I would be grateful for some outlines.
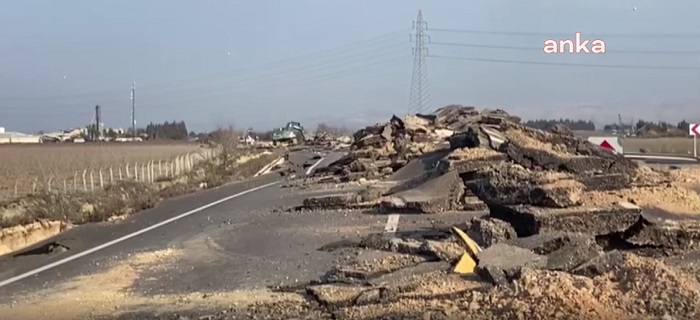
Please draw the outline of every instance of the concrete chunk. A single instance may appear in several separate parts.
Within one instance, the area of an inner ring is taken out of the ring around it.
[[[554,232],[548,232],[525,237],[507,240],[504,243],[533,251],[534,253],[542,255],[547,255],[558,250],[571,243],[590,242],[596,241],[592,235],[582,233],[564,232],[556,231]]]
[[[505,240],[517,238],[517,235],[513,227],[508,223],[502,220],[489,218],[485,219],[477,218],[473,218],[470,222],[470,226],[468,230],[466,230],[467,234],[478,243],[481,247],[488,247],[494,244]]]
[[[359,203],[361,200],[359,196],[355,193],[346,193],[344,194],[340,194],[328,195],[312,197],[305,199],[303,203],[304,207],[311,209],[328,209],[345,208],[351,205]]]
[[[468,211],[486,211],[488,210],[488,206],[482,200],[475,196],[465,196],[463,199],[462,208],[463,210]]]
[[[617,250],[608,252],[577,267],[571,271],[573,274],[591,277],[599,276],[611,271],[616,270],[624,263],[625,254]]]
[[[561,248],[553,252],[547,256],[547,264],[546,268],[550,270],[563,271],[569,271],[585,263],[604,254],[602,250],[592,239],[585,241],[579,241],[566,244]]]
[[[320,285],[307,287],[307,291],[315,297],[321,303],[329,307],[342,307],[351,305],[366,289],[362,287],[337,285],[333,284],[327,284],[325,285]]]
[[[388,249],[392,251],[397,252],[409,254],[418,254],[422,252],[421,248],[422,242],[412,239],[393,238],[389,240],[389,245]]]
[[[547,257],[536,254],[528,250],[501,243],[498,243],[477,254],[478,265],[477,272],[481,277],[494,284],[505,284],[518,274],[522,268],[526,267],[539,268],[544,268],[547,264]]]
[[[458,260],[465,251],[463,247],[456,243],[444,241],[424,240],[419,250],[423,253],[431,255],[436,257],[443,261],[450,263],[453,263]]]
[[[644,213],[634,225],[629,228],[625,234],[625,240],[630,243],[639,246],[648,246],[662,248],[681,250],[691,250],[700,248],[700,221],[687,219],[665,219],[661,217],[657,217],[651,214]]]
[[[584,207],[562,208],[544,208],[524,205],[506,206],[495,204],[489,204],[490,216],[509,222],[515,229],[519,237],[525,237],[540,233],[544,233],[556,231],[579,232],[601,235],[624,231],[637,222],[642,209],[633,205],[626,206],[616,205],[608,207]]]
[[[464,186],[461,179],[456,172],[448,172],[440,176],[431,179],[412,189],[399,192],[390,195],[381,202],[381,206],[385,209],[390,210],[396,210],[423,213],[437,213],[446,211],[459,209],[461,198],[464,192]]]

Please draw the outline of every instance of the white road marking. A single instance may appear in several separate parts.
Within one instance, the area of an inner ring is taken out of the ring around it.
[[[388,217],[387,222],[385,226],[385,232],[388,233],[394,233],[397,231],[400,215],[398,214],[389,214]]]
[[[254,176],[255,177],[269,173],[275,166],[280,165],[283,163],[284,163],[284,157],[281,157],[270,163],[257,172]]]
[[[2,287],[39,273],[56,267],[69,262],[96,252],[122,242],[178,220],[227,201],[241,196],[250,193],[260,190],[273,185],[280,183],[280,181],[270,183],[249,189],[236,194],[231,195],[179,215],[160,222],[145,228],[124,236],[66,258],[54,262],[11,278],[0,282],[0,287]]]
[[[322,162],[325,158],[326,157],[321,157],[319,160],[306,170],[306,175],[308,175]]]

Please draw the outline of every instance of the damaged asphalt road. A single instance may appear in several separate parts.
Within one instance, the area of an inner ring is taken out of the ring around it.
[[[181,294],[271,287],[292,285],[316,279],[343,257],[341,252],[329,253],[316,249],[343,236],[352,237],[383,230],[385,218],[368,215],[351,215],[346,212],[312,213],[290,213],[278,209],[299,205],[306,196],[282,189],[278,183],[205,209],[173,222],[79,258],[52,267],[20,280],[12,281],[19,275],[68,259],[77,254],[226,197],[252,188],[282,181],[278,174],[268,174],[251,180],[164,201],[155,208],[135,215],[121,222],[89,225],[74,228],[18,253],[0,258],[0,302],[10,304],[44,290],[56,287],[77,277],[99,274],[111,266],[140,253],[167,250],[179,251],[179,259],[158,272],[145,272],[143,276],[150,281],[135,281],[131,289],[146,295]],[[303,175],[309,167],[302,164],[319,162],[318,167],[338,159],[337,155],[330,154],[328,161],[312,152],[301,151],[290,154],[289,161],[298,175]]]

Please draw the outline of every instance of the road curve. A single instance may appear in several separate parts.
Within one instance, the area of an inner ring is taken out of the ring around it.
[[[65,252],[18,255],[7,255],[0,257],[0,314],[7,316],[47,316],[56,311],[37,303],[37,310],[31,310],[32,304],[22,307],[18,305],[37,295],[59,298],[70,288],[78,287],[75,279],[99,279],[100,275],[111,272],[114,266],[142,253],[176,251],[179,258],[157,272],[145,272],[121,289],[136,292],[146,296],[167,295],[185,295],[195,292],[200,293],[262,288],[267,286],[292,285],[317,279],[332,266],[339,257],[334,254],[317,251],[320,246],[338,240],[339,234],[355,235],[370,225],[381,231],[382,223],[372,216],[332,213],[319,216],[315,213],[290,213],[275,209],[299,205],[308,194],[287,191],[281,188],[281,175],[272,173],[245,181],[164,201],[156,207],[134,215],[121,222],[86,225],[74,228],[21,252],[29,252],[48,243],[57,243],[68,248]],[[320,155],[307,152],[296,152],[290,155],[288,162],[301,174],[332,162],[338,155]],[[100,285],[96,284],[94,290],[99,291]],[[117,303],[109,307],[121,308]],[[110,284],[119,282],[111,279]]]

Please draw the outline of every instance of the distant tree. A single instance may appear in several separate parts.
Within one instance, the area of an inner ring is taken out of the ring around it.
[[[106,132],[105,136],[110,138],[113,139],[117,138],[118,135],[116,131],[115,131],[111,128],[109,128]]]
[[[353,131],[347,128],[343,127],[338,127],[329,125],[324,122],[322,122],[318,124],[318,125],[315,132],[316,134],[323,133],[327,133],[333,135],[353,134]]]
[[[534,128],[547,131],[552,129],[556,125],[561,124],[567,126],[570,130],[585,131],[595,131],[596,128],[594,123],[591,121],[564,119],[544,119],[530,120],[525,123],[525,125]]]
[[[170,122],[166,121],[165,123],[159,124],[150,123],[146,126],[145,131],[149,138],[150,139],[178,140],[184,140],[188,138],[189,134],[184,121],[176,122],[177,121]]]

